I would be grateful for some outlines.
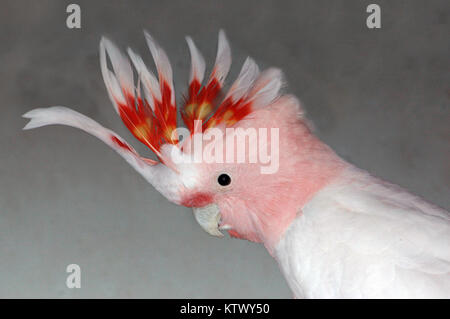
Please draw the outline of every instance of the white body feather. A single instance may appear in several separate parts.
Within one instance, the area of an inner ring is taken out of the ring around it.
[[[450,298],[450,216],[447,212],[408,193],[398,187],[375,178],[367,173],[351,167],[335,181],[316,194],[305,206],[283,236],[275,249],[275,256],[295,296],[300,298]]]

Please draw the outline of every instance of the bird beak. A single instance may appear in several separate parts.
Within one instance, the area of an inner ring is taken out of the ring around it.
[[[219,231],[219,227],[221,216],[219,207],[215,204],[211,204],[206,206],[198,208],[193,208],[195,218],[202,228],[208,233],[214,236],[221,237],[225,236]]]

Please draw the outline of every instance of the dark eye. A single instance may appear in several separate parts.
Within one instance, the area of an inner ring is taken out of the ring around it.
[[[221,174],[218,178],[218,183],[222,186],[226,186],[230,184],[231,183],[231,179],[229,175],[225,174]]]

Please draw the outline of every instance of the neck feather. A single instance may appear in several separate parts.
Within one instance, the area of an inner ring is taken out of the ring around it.
[[[255,224],[257,240],[263,243],[271,254],[275,246],[279,241],[286,230],[296,217],[302,214],[302,208],[316,193],[333,181],[348,164],[336,155],[331,149],[312,134],[307,126],[303,123],[296,127],[295,138],[290,138],[291,145],[285,145],[289,151],[284,152],[289,156],[283,156],[280,150],[280,169],[278,173],[267,179],[266,188],[263,196],[252,196],[248,194],[246,202],[247,206],[256,215]]]

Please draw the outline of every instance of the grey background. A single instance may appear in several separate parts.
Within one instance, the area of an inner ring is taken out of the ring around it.
[[[230,75],[233,79],[248,54],[262,66],[274,65],[283,69],[289,84],[287,91],[299,96],[320,137],[346,159],[449,210],[450,157],[449,1],[223,1],[73,1],[82,7],[82,30],[68,30],[65,25],[67,1],[1,1],[0,12],[0,217],[0,297],[292,297],[274,261],[261,245],[234,239],[219,239],[209,236],[195,223],[190,209],[169,203],[115,153],[97,139],[71,128],[56,126],[25,132],[21,130],[26,121],[19,116],[33,107],[68,105],[121,134],[144,154],[149,154],[126,130],[112,108],[100,74],[98,59],[98,45],[101,35],[107,35],[123,48],[129,45],[139,51],[150,62],[142,33],[144,28],[150,31],[167,51],[173,65],[178,98],[185,89],[190,57],[183,36],[191,34],[211,66],[215,56],[217,31],[224,27],[231,42],[235,64]],[[366,29],[366,5],[375,2],[382,6],[382,30]],[[82,288],[69,290],[65,287],[66,265],[78,263],[82,269]]]

